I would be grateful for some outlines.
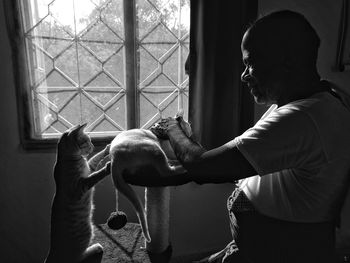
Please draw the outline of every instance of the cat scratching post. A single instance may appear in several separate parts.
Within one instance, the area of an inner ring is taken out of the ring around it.
[[[145,196],[146,212],[151,242],[146,242],[146,251],[153,253],[161,253],[165,251],[169,246],[170,242],[169,234],[170,202],[170,187],[149,187],[145,189]]]

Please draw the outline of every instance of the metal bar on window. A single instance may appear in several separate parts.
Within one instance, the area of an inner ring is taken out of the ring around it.
[[[16,74],[16,86],[18,86],[19,110],[24,116],[20,118],[21,132],[21,140],[26,148],[37,147],[51,147],[56,144],[57,139],[64,130],[82,121],[87,121],[91,124],[88,131],[95,142],[104,143],[121,130],[141,127],[148,128],[163,114],[173,115],[177,109],[187,108],[188,87],[183,75],[183,66],[188,43],[187,20],[181,21],[182,15],[188,12],[188,1],[180,0],[156,0],[86,1],[90,4],[81,15],[79,10],[80,6],[75,6],[78,12],[76,18],[84,17],[79,23],[79,35],[75,36],[74,28],[78,26],[78,20],[73,21],[72,17],[65,19],[65,6],[61,0],[5,0],[5,10],[10,9],[10,15],[6,14],[9,31],[13,34],[12,47],[16,56],[16,63],[18,70]],[[75,0],[68,3],[73,4],[81,1]],[[182,10],[182,3],[187,9]],[[186,27],[181,25],[186,21]],[[78,99],[80,93],[84,95]]]
[[[136,13],[135,0],[124,0],[123,3],[124,12],[125,44],[125,77],[126,95],[126,99],[127,129],[135,128],[139,126],[138,98],[137,91],[137,55],[136,50],[137,46],[136,39]]]
[[[178,87],[180,86],[182,82],[182,78],[184,69],[184,64],[182,59],[182,55],[183,49],[182,42],[180,41],[181,35],[181,22],[182,24],[181,17],[181,10],[182,12],[181,0],[178,0],[179,13],[178,14],[178,21],[179,25],[178,32],[178,43],[179,41],[178,50],[178,83]],[[179,112],[183,112],[184,110],[183,94],[182,89],[178,88],[178,110]]]

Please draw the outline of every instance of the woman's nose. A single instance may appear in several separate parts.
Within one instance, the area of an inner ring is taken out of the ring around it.
[[[241,80],[242,82],[246,82],[248,81],[250,76],[249,73],[248,67],[247,66],[243,72],[242,72],[241,76]]]

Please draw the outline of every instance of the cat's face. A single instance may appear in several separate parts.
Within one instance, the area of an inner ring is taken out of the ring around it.
[[[72,155],[86,156],[92,152],[94,147],[89,136],[85,133],[84,134],[84,129],[86,125],[86,124],[82,125],[78,125],[74,127],[68,131],[63,134],[60,139],[58,145],[59,150],[61,154]]]

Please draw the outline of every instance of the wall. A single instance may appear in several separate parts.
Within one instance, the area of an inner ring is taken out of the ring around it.
[[[342,0],[325,0],[321,1],[317,0],[259,0],[259,13],[263,15],[275,10],[284,9],[290,9],[304,14],[317,31],[322,41],[319,53],[318,69],[322,78],[328,79],[332,81],[349,94],[350,94],[350,72],[337,72],[333,70],[335,63],[339,20]],[[337,236],[338,246],[347,250],[350,251],[350,194],[349,192],[342,215],[342,226]]]
[[[3,6],[1,1],[0,6],[0,87],[1,91],[0,100],[0,205],[0,262],[43,262],[49,246],[49,229],[51,201],[54,193],[54,184],[52,174],[52,170],[55,158],[55,153],[35,152],[25,152],[20,148],[19,141],[18,117],[10,46],[6,29]],[[231,185],[211,185],[200,187],[194,184],[190,184],[185,186],[174,188],[172,192],[171,211],[171,238],[175,255],[180,255],[222,247],[229,241],[230,233],[226,211],[226,198],[232,189]],[[96,205],[95,220],[98,224],[105,222],[114,206],[114,194],[110,178],[99,185],[95,192]],[[123,198],[121,206],[128,215],[131,221],[136,221],[135,215],[127,202]],[[139,188],[138,192],[142,194],[143,189]]]

